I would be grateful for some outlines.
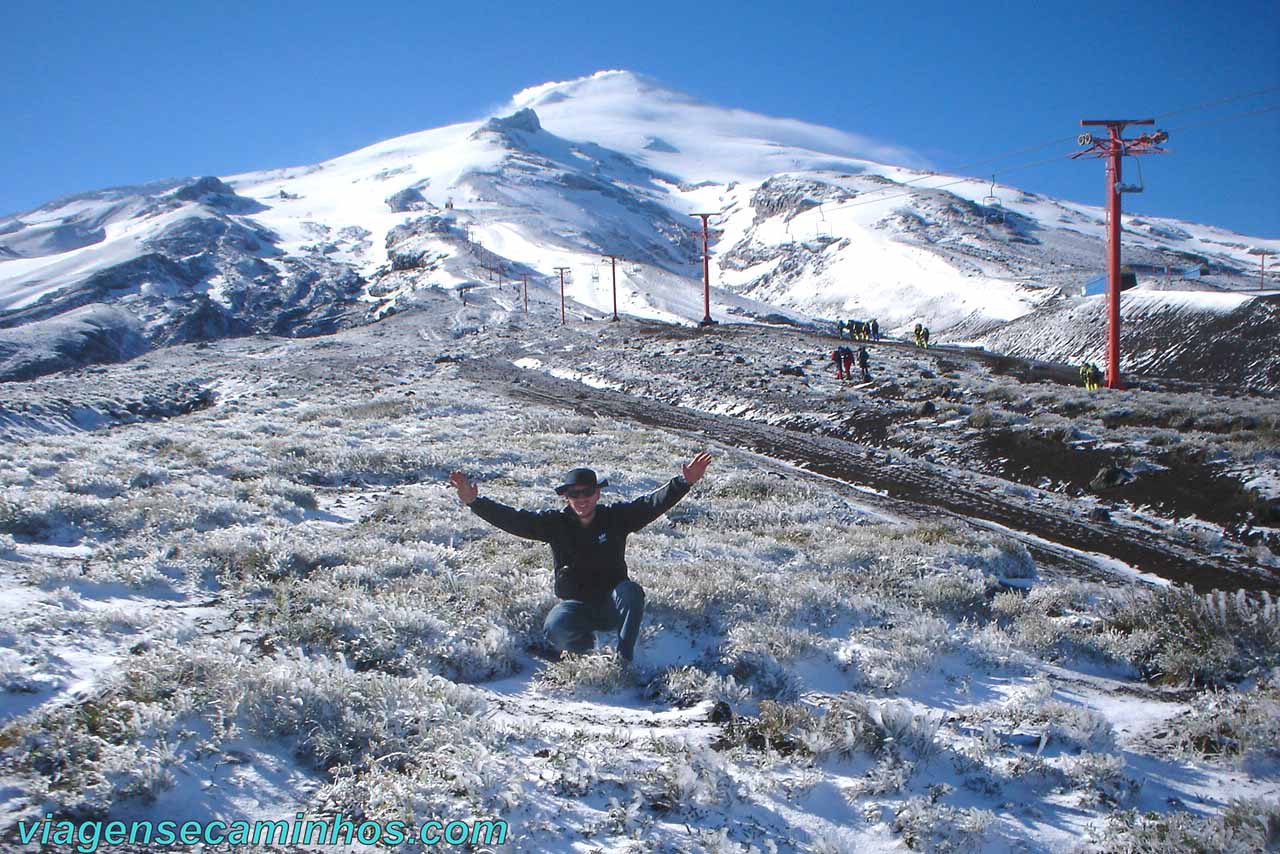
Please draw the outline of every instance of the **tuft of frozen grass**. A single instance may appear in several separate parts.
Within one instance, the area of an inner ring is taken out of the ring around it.
[[[847,758],[860,751],[876,751],[884,746],[883,734],[873,721],[868,704],[850,695],[831,700],[826,708],[817,709],[801,704],[762,700],[758,716],[737,718],[728,723],[718,747],[736,747],[758,752],[774,753],[817,761],[832,757]]]
[[[978,851],[986,838],[987,830],[996,817],[988,811],[975,808],[958,808],[937,802],[931,797],[919,796],[898,804],[894,809],[893,829],[910,849],[928,852]]]
[[[987,600],[997,587],[996,581],[982,571],[973,567],[957,566],[947,569],[940,569],[920,577],[911,584],[911,592],[922,607],[955,618],[985,615],[988,608]]]
[[[659,689],[663,695],[679,706],[690,706],[702,701],[726,704],[733,713],[738,713],[751,697],[750,689],[738,683],[733,675],[723,676],[717,673],[709,673],[693,666],[668,669]]]
[[[1264,851],[1274,851],[1280,843],[1280,804],[1261,800],[1233,800],[1220,815],[1197,816],[1186,812],[1142,813],[1136,810],[1117,810],[1109,814],[1104,827],[1091,829],[1090,840],[1102,851],[1133,852],[1141,854],[1163,852],[1193,852],[1197,854],[1253,854]]]
[[[320,770],[344,766],[356,776],[372,771],[374,764],[392,755],[432,757],[433,778],[418,782],[443,796],[452,780],[471,779],[479,752],[497,743],[498,736],[482,716],[486,702],[475,692],[437,677],[396,678],[379,673],[355,673],[340,659],[276,655],[258,658],[238,644],[217,642],[192,649],[166,645],[129,660],[127,669],[108,677],[94,696],[83,701],[34,713],[0,728],[0,767],[44,782],[41,797],[62,810],[97,813],[124,799],[150,796],[173,781],[173,772],[197,753],[215,752],[223,741],[243,733],[291,740],[304,760]],[[204,729],[210,733],[197,746],[195,731]]]
[[[809,661],[822,657],[828,657],[827,644],[811,632],[771,623],[755,621],[734,625],[728,633],[723,658],[739,680],[750,685],[759,696],[785,700],[799,696],[800,680],[786,664],[802,657]]]
[[[1232,596],[1221,592],[1202,597],[1186,587],[1173,586],[1153,591],[1132,591],[1114,595],[1102,620],[1091,635],[1081,638],[1103,653],[1132,664],[1145,678],[1213,686],[1236,680],[1280,665],[1280,616],[1269,598],[1240,592]]]
[[[1136,797],[1141,787],[1141,782],[1125,773],[1125,761],[1122,755],[1102,753],[1085,752],[1066,760],[1064,770],[1072,785],[1079,793],[1082,805],[1097,804],[1112,806],[1127,803]]]
[[[965,636],[966,649],[980,662],[992,667],[1009,667],[1024,668],[1031,664],[1032,658],[1020,648],[1013,636],[999,625],[992,622],[978,627],[971,627]]]
[[[657,766],[646,777],[645,796],[656,809],[684,814],[702,807],[727,806],[739,796],[739,790],[730,773],[729,767],[721,755],[706,747],[685,746],[664,756]]]
[[[282,478],[272,476],[264,478],[257,483],[257,491],[263,496],[277,496],[304,510],[316,510],[318,505],[314,490],[308,487],[296,484]]]
[[[946,713],[939,710],[916,711],[909,703],[899,700],[866,703],[866,713],[869,720],[879,731],[881,741],[886,749],[898,750],[904,749],[923,759],[928,759],[936,753],[937,747],[936,739]]]
[[[915,763],[905,760],[896,752],[890,751],[881,756],[880,760],[859,778],[843,790],[842,794],[852,806],[866,796],[878,797],[888,795],[894,795],[902,791],[911,780],[916,770]]]
[[[1027,729],[1040,732],[1040,751],[1048,744],[1060,745],[1076,750],[1107,751],[1115,748],[1115,733],[1109,721],[1102,715],[1084,706],[1053,699],[1053,688],[1047,679],[1040,678],[1019,689],[1007,701],[990,703],[965,709],[962,716],[967,723],[985,726],[991,724],[1012,730]]]
[[[887,691],[895,691],[916,673],[933,663],[954,645],[953,629],[946,621],[934,616],[915,613],[903,608],[887,626],[856,629],[848,641],[838,649],[837,656],[841,661],[857,665],[866,683]]]
[[[34,693],[40,689],[40,683],[32,677],[36,671],[29,665],[14,651],[0,646],[0,691],[8,693]]]
[[[1199,757],[1220,757],[1232,759],[1243,759],[1254,753],[1280,759],[1280,685],[1277,680],[1269,685],[1262,685],[1246,692],[1210,690],[1197,695],[1192,701],[1192,710],[1174,720],[1166,736],[1159,740],[1173,745],[1178,752]]]
[[[537,676],[537,682],[545,689],[553,692],[575,695],[613,694],[636,687],[636,675],[629,664],[611,652],[596,651],[579,655],[568,655],[542,669]]]

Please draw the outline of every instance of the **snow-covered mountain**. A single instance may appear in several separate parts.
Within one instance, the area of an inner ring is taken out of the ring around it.
[[[528,277],[534,310],[552,310],[560,294],[556,267],[570,268],[566,291],[577,313],[612,312],[611,270],[601,255],[618,255],[618,311],[667,321],[691,322],[702,318],[700,222],[688,214],[714,212],[712,316],[718,319],[876,317],[890,333],[925,321],[942,340],[983,340],[993,347],[1011,320],[1035,328],[1040,311],[1067,318],[1082,286],[1102,272],[1105,214],[1102,209],[1045,198],[982,180],[928,173],[914,154],[831,129],[704,104],[627,71],[606,71],[581,79],[526,88],[495,116],[392,139],[321,164],[225,177],[178,180],[79,194],[0,221],[0,378],[36,375],[78,361],[129,357],[138,347],[259,332],[307,336],[377,319],[423,288],[493,288],[515,308],[518,295],[500,286]],[[1171,220],[1126,218],[1124,258],[1142,280],[1163,281],[1165,268],[1196,271],[1189,287],[1242,289],[1257,282],[1251,247],[1280,251],[1280,244]],[[1057,329],[1062,342],[1026,353],[1059,358],[1088,350],[1093,320]],[[1273,343],[1246,382],[1280,386]],[[1248,295],[1234,299],[1246,322],[1275,306]],[[1209,300],[1212,334],[1228,336]],[[101,346],[123,336],[128,346]],[[1144,300],[1167,299],[1154,290]]]

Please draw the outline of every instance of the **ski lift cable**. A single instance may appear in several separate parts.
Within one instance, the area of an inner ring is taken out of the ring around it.
[[[1280,110],[1280,106],[1273,105],[1237,113],[1211,120],[1175,127],[1168,129],[1169,132],[1180,131],[1219,124],[1224,124],[1233,121],[1252,116],[1273,112]]]
[[[938,171],[932,171],[916,178],[901,182],[895,182],[895,186],[878,188],[861,192],[858,197],[861,201],[833,205],[833,209],[840,209],[864,203],[868,204],[888,200],[886,199],[867,199],[866,197],[894,191],[899,187],[908,187],[926,179],[943,177]],[[1038,145],[1014,151],[985,160],[963,165],[946,171],[952,173],[958,173],[978,166],[1000,161],[1019,154],[1029,153],[1069,142],[1076,142],[1077,136],[1060,138]],[[939,189],[973,180],[968,177],[945,184],[921,188],[924,189]],[[1023,169],[1027,165],[1011,167],[993,174],[993,176]],[[1037,165],[1043,162],[1057,162],[1058,158],[1032,164]],[[910,194],[899,194],[888,198],[896,198],[901,195]]]
[[[942,170],[933,170],[928,174],[906,181],[898,183],[898,186],[909,186],[932,177],[938,177],[939,172],[958,173],[969,170],[975,167],[999,162],[1017,156],[1038,151],[1057,145],[1076,142],[1077,136],[1059,138],[1024,148],[1014,150],[985,159]],[[1244,94],[1230,96],[1164,113],[1153,117],[1159,119],[1195,112],[1236,101],[1280,91],[1280,87],[1272,87]],[[863,192],[862,196],[891,192],[894,188],[887,187]],[[1244,116],[1273,111],[1276,107],[1269,107],[1236,115]],[[1202,126],[1198,124],[1169,129],[1173,131]],[[1002,174],[1026,167],[1012,167],[996,174]],[[1213,124],[1233,117],[1228,118],[1201,124]]]
[[[877,199],[852,201],[835,206],[832,209],[845,209],[870,204],[878,204],[898,198],[907,197],[913,194],[904,192],[895,195]],[[1010,167],[1000,172],[994,173],[993,177],[1040,166],[1061,162],[1062,157],[1056,157]],[[920,188],[927,190],[938,190],[966,183],[972,183],[977,179],[969,178],[962,178],[942,184]]]
[[[965,171],[975,167],[1006,160],[1012,157],[1042,150],[1050,147],[1067,143],[1074,143],[1078,137],[1073,136],[1056,139],[1040,144],[1021,149],[1014,150],[1001,155],[943,170],[932,170],[928,173],[904,182],[897,182],[896,186],[908,186],[927,179],[940,177],[942,173],[949,173],[953,174]],[[859,195],[864,196],[893,191],[891,187],[865,191]]]
[[[1201,104],[1168,112],[1154,116],[1153,118],[1159,120],[1186,113],[1199,111],[1232,102],[1280,91],[1280,85],[1254,92],[1230,96]]]

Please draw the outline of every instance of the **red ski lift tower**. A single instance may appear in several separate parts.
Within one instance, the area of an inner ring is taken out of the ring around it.
[[[1108,311],[1109,315],[1107,387],[1113,389],[1123,389],[1120,373],[1120,310],[1121,272],[1120,256],[1121,222],[1121,193],[1142,192],[1143,184],[1127,185],[1122,183],[1122,157],[1165,152],[1160,146],[1169,136],[1163,129],[1132,139],[1123,139],[1122,134],[1126,125],[1153,125],[1154,119],[1133,120],[1081,120],[1081,126],[1105,126],[1110,134],[1105,138],[1097,138],[1089,132],[1080,133],[1078,143],[1089,148],[1069,156],[1074,159],[1085,157],[1108,158],[1106,173],[1108,197]]]
[[[716,214],[710,213],[695,213],[690,215],[694,217],[701,217],[703,229],[702,235],[704,279],[704,318],[699,322],[699,326],[706,327],[717,324],[711,317],[709,307],[709,283],[708,218]]]
[[[616,271],[616,266],[618,257],[614,255],[603,255],[602,260],[608,259],[611,263],[613,295],[613,315],[610,322],[619,322],[617,310]]]
[[[561,306],[562,312],[562,325],[566,324],[565,301],[565,293],[564,289],[565,283],[565,274],[572,268],[566,267],[557,267],[553,269],[559,273],[560,279]]]
[[[1247,250],[1247,254],[1260,256],[1260,271],[1259,290],[1265,289],[1265,267],[1267,257],[1278,254],[1264,247],[1254,247]]]

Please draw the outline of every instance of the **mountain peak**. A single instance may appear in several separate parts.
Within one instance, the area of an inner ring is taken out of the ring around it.
[[[504,132],[513,131],[521,131],[527,133],[538,133],[542,128],[538,116],[534,110],[526,107],[508,116],[491,118],[480,130]]]
[[[693,100],[687,96],[666,88],[655,79],[639,73],[626,70],[615,69],[599,71],[587,76],[568,81],[550,82],[527,88],[517,93],[512,99],[512,105],[518,108],[544,106],[585,97],[608,97],[644,95],[655,96],[668,100],[685,101]]]

